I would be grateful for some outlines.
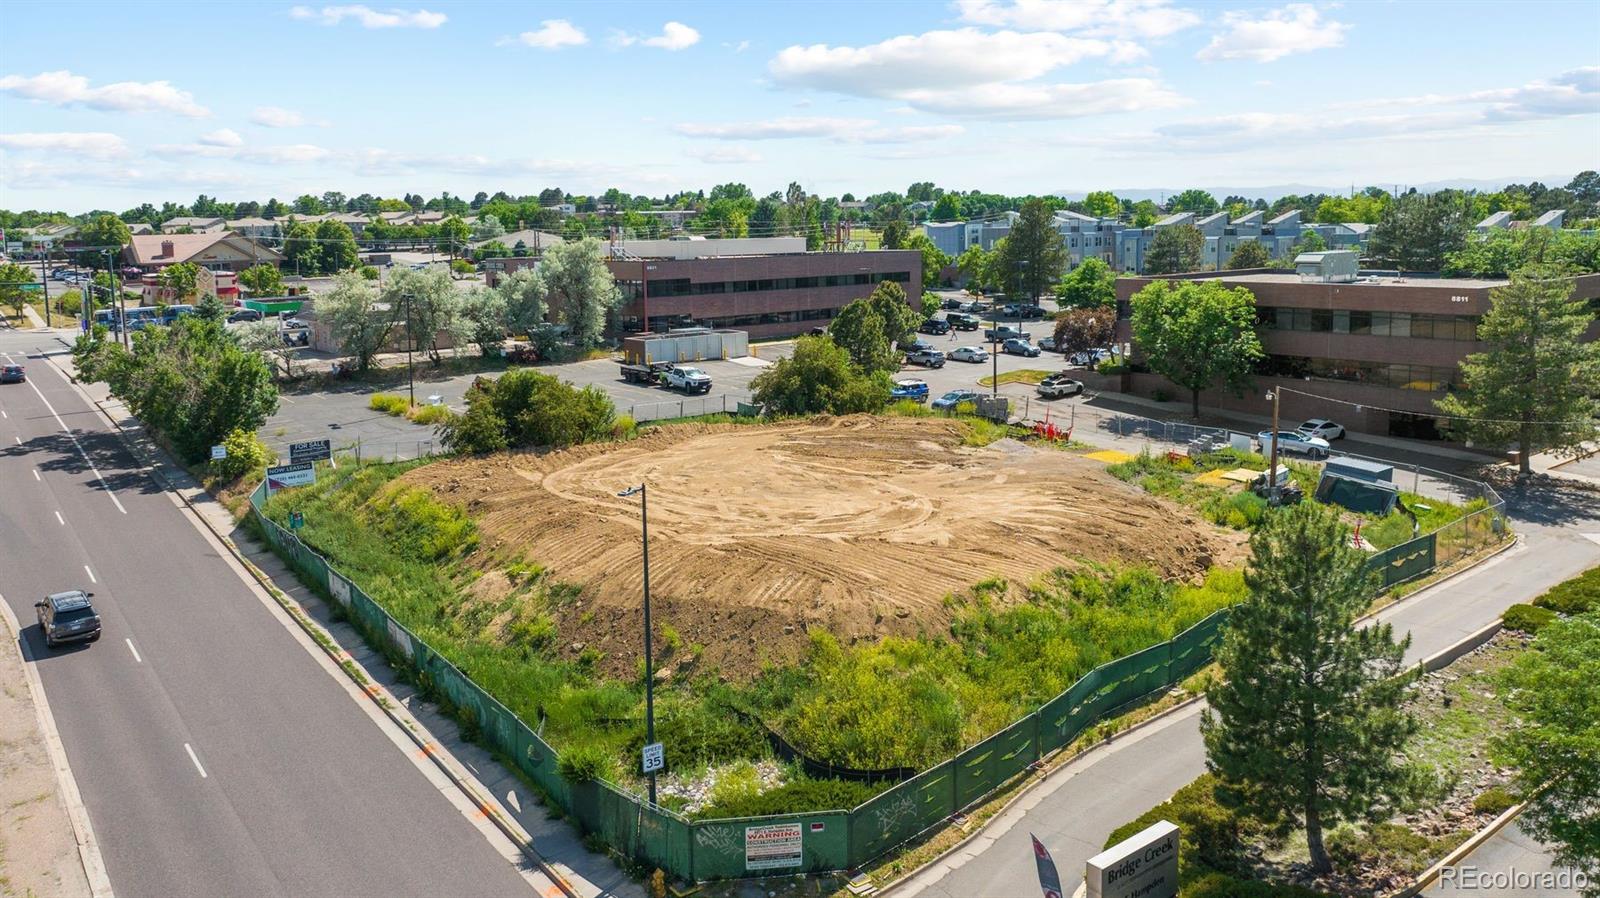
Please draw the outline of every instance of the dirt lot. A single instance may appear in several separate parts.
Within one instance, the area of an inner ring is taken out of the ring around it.
[[[807,628],[825,628],[844,641],[944,631],[950,620],[944,597],[995,574],[1020,583],[1079,558],[1154,566],[1169,578],[1189,580],[1214,565],[1240,561],[1242,538],[1105,474],[1101,464],[1069,453],[1005,440],[984,448],[963,447],[964,423],[947,420],[863,416],[766,426],[715,425],[668,428],[624,445],[595,445],[554,453],[432,464],[404,475],[448,501],[465,503],[484,534],[480,556],[516,554],[546,566],[555,578],[584,586],[581,599],[557,611],[563,651],[578,643],[604,651],[607,671],[632,674],[637,649],[641,577],[637,500],[617,498],[617,491],[642,481],[649,484],[652,594],[659,640],[668,625],[680,634],[682,647],[704,646],[701,662],[734,677],[750,675],[765,661],[792,661],[805,649]]]

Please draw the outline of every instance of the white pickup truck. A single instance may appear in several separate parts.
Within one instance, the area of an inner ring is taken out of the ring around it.
[[[697,367],[674,367],[664,372],[663,376],[663,382],[668,388],[691,394],[698,393],[709,393],[712,386],[712,379]]]

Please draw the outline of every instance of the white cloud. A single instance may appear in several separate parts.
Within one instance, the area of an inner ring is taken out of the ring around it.
[[[663,27],[662,34],[651,37],[645,37],[618,30],[613,31],[611,39],[617,47],[626,47],[638,44],[674,51],[684,50],[700,41],[700,33],[695,29],[675,21],[669,21]]]
[[[1050,32],[982,31],[968,28],[900,36],[866,47],[791,46],[769,61],[769,71],[778,84],[824,90],[853,96],[897,100],[922,111],[961,116],[1025,119],[1055,119],[1113,112],[1170,107],[1182,101],[1176,93],[1154,78],[1123,78],[1087,84],[1049,84],[1037,80],[1055,70],[1090,58],[1126,62],[1143,55],[1143,49],[1126,41],[1076,38]]]
[[[1160,38],[1199,24],[1200,16],[1191,10],[1174,7],[1168,0],[1015,0],[1008,4],[991,0],[958,0],[956,5],[964,21],[981,25],[1016,28],[1029,31],[1069,31],[1088,36],[1112,36],[1146,38]]]
[[[198,139],[199,144],[221,147],[238,147],[243,145],[244,140],[235,130],[224,128],[201,135]]]
[[[525,46],[551,50],[569,46],[580,46],[588,43],[589,39],[585,32],[565,19],[550,19],[541,21],[541,27],[537,30],[521,32],[515,39],[506,39],[500,43],[519,43]]]
[[[269,106],[256,107],[251,116],[251,122],[261,126],[273,128],[284,128],[299,127],[307,124],[307,120],[302,113],[281,107]]]
[[[1489,91],[1470,95],[1470,99],[1490,101],[1487,118],[1499,120],[1512,120],[1592,114],[1600,111],[1600,66],[1589,66],[1570,70],[1547,81],[1535,81],[1521,87],[1500,91]]]
[[[411,28],[434,29],[443,25],[448,19],[446,15],[422,9],[414,10],[391,9],[379,11],[364,5],[324,6],[317,11],[305,6],[296,6],[290,9],[290,17],[299,20],[314,21],[327,26],[337,25],[346,19],[352,19],[367,29],[399,28]]]
[[[751,47],[751,41],[747,40],[741,40],[736,44],[724,43],[723,46],[731,49],[735,53],[743,53]]]
[[[198,157],[235,160],[248,163],[266,165],[288,165],[326,161],[339,161],[341,154],[323,147],[307,144],[278,145],[254,147],[244,146],[242,139],[236,144],[207,141],[208,134],[195,143],[153,146],[149,152],[156,157],[171,159]]]
[[[46,151],[50,153],[105,159],[122,156],[127,153],[127,145],[119,135],[103,132],[33,132],[23,133],[0,134],[0,148],[24,151]]]
[[[1209,44],[1197,53],[1197,58],[1207,61],[1226,60],[1251,60],[1264,63],[1271,62],[1292,54],[1342,46],[1351,26],[1329,19],[1323,19],[1315,7],[1304,3],[1295,3],[1278,10],[1273,10],[1258,18],[1252,18],[1249,13],[1230,11],[1223,15],[1224,32],[1214,36]]]
[[[194,118],[210,116],[210,111],[195,102],[191,93],[176,88],[168,81],[138,82],[126,81],[91,87],[88,78],[61,69],[29,77],[14,75],[0,77],[0,92],[57,106],[79,105],[103,111],[130,112],[166,112]]]
[[[764,120],[724,123],[682,123],[673,129],[686,136],[722,140],[828,139],[841,143],[901,143],[939,140],[959,135],[966,131],[962,126],[955,124],[919,126],[885,127],[875,120],[860,118],[799,117],[781,117]]]
[[[764,161],[762,156],[754,150],[747,147],[736,146],[710,147],[691,150],[689,155],[702,161],[715,164],[745,164],[758,163]]]

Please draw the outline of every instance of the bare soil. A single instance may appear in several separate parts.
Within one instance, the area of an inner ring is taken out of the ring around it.
[[[678,652],[666,665],[713,667],[732,679],[753,675],[765,663],[791,663],[804,652],[809,628],[826,629],[844,642],[946,631],[952,613],[943,599],[993,575],[1024,585],[1045,571],[1090,561],[1151,566],[1168,579],[1194,581],[1213,565],[1237,563],[1243,556],[1242,535],[1217,528],[1182,507],[1105,475],[1102,464],[1063,451],[1004,440],[980,449],[962,445],[968,427],[958,420],[857,416],[768,425],[686,425],[655,430],[626,444],[595,444],[562,451],[435,463],[407,473],[402,480],[431,489],[441,500],[464,504],[483,534],[477,557],[490,582],[506,583],[493,569],[518,556],[545,566],[553,578],[583,587],[581,597],[555,610],[564,653],[591,646],[603,652],[606,672],[632,675],[640,649],[641,562],[638,499],[618,498],[617,491],[642,482],[649,488],[651,590],[658,645],[668,625],[680,634]]]

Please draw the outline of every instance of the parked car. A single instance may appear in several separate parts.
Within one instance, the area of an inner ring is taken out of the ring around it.
[[[50,595],[35,604],[37,618],[47,646],[53,648],[65,642],[97,641],[101,634],[101,621],[90,601],[93,593],[80,590],[70,590]]]
[[[0,383],[22,383],[26,382],[25,370],[23,366],[14,364],[7,364],[0,367]]]
[[[1084,385],[1079,381],[1072,379],[1049,379],[1039,384],[1035,392],[1043,399],[1053,399],[1081,395],[1084,390]]]
[[[1297,432],[1280,431],[1275,434],[1271,431],[1263,431],[1256,436],[1262,455],[1270,454],[1272,443],[1276,442],[1280,453],[1294,453],[1303,454],[1314,459],[1327,458],[1331,446],[1327,441],[1319,437],[1308,436]]]
[[[927,402],[930,394],[929,388],[925,381],[917,379],[904,379],[896,382],[891,391],[890,397],[892,401],[908,400],[919,402]]]
[[[1345,438],[1346,432],[1343,426],[1327,419],[1315,418],[1304,422],[1296,429],[1300,434],[1329,441]]]
[[[49,280],[65,280],[68,274],[73,273],[71,269],[63,267],[59,267],[49,271]]]
[[[813,336],[825,336],[828,332],[826,327],[820,326],[813,326],[808,333]]]
[[[1002,342],[1009,339],[1017,338],[1026,341],[1031,339],[1031,334],[1016,329],[1008,325],[1002,325],[984,330],[984,339],[989,342]]]
[[[946,358],[944,353],[936,349],[926,348],[907,353],[906,358],[906,363],[931,368],[940,368],[945,364]]]
[[[982,326],[981,320],[975,315],[963,312],[952,312],[946,315],[945,321],[954,329],[965,331],[976,331]]]
[[[898,349],[901,353],[908,354],[921,351],[932,350],[936,348],[932,343],[921,339],[914,339],[908,342],[897,343]]]
[[[944,335],[950,333],[952,327],[950,323],[944,319],[934,318],[929,318],[921,323],[918,328],[919,332],[932,335]]]
[[[931,403],[931,407],[937,409],[954,409],[959,403],[970,402],[975,402],[981,394],[971,390],[953,390],[946,393]]]
[[[242,308],[230,313],[226,319],[228,323],[251,322],[260,321],[263,317],[261,312],[254,309]]]
[[[712,386],[712,379],[697,367],[675,367],[664,372],[663,381],[664,385],[670,389],[680,390],[686,393],[709,393]]]
[[[1071,381],[1074,379],[1070,375],[1074,372],[1064,371],[1060,371],[1046,376],[1041,382],[1041,384],[1051,384],[1060,382]]]
[[[1026,303],[1004,305],[1000,310],[1000,316],[1005,318],[1026,319],[1038,319],[1044,317],[1044,309],[1038,305]]]
[[[941,304],[941,309],[949,311],[954,310],[959,310],[963,306],[964,301],[958,297],[945,297]]]
[[[976,314],[977,313],[987,312],[991,307],[989,303],[979,300],[974,300],[963,303],[959,310],[963,312]]]
[[[1085,351],[1074,352],[1068,358],[1068,363],[1086,367],[1090,365],[1114,359],[1116,354],[1114,350],[1106,348],[1098,348]]]
[[[1040,349],[1034,346],[1025,339],[1017,338],[1012,338],[1004,341],[1002,345],[1002,351],[1006,353],[1026,357],[1036,357],[1040,355]]]
[[[1060,351],[1057,346],[1056,339],[1052,336],[1047,336],[1038,341],[1037,345],[1040,350],[1044,351],[1055,352]]]
[[[981,363],[989,360],[989,354],[984,348],[973,346],[963,346],[951,352],[948,357],[952,360],[975,363]]]

